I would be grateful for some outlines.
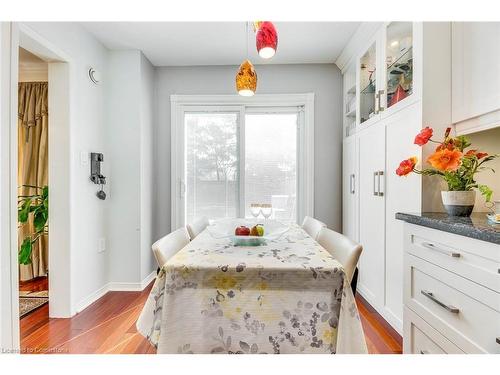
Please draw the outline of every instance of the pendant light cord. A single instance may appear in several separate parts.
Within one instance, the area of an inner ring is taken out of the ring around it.
[[[249,29],[248,24],[249,26],[249,21],[247,21],[246,24],[246,57],[248,61],[249,55],[249,40],[248,42],[249,36]]]

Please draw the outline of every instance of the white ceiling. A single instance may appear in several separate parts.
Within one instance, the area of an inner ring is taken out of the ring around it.
[[[359,22],[274,22],[278,33],[278,49],[276,55],[270,60],[264,60],[258,57],[255,46],[255,35],[251,26],[247,27],[247,22],[87,22],[81,24],[109,49],[140,49],[155,66],[233,65],[239,65],[247,56],[247,39],[249,46],[249,59],[256,64],[333,63],[339,55],[359,25]]]

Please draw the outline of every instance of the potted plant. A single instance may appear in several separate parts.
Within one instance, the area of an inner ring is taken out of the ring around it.
[[[492,155],[473,149],[467,149],[472,145],[465,136],[450,137],[451,128],[447,128],[442,143],[432,140],[433,128],[425,127],[415,138],[414,143],[420,146],[433,142],[437,144],[435,151],[428,157],[427,161],[431,167],[420,170],[416,168],[417,158],[412,157],[401,162],[395,173],[400,176],[405,176],[412,172],[424,175],[437,175],[444,179],[448,186],[448,191],[441,191],[443,204],[449,216],[470,216],[475,203],[476,189],[484,196],[488,203],[491,199],[493,192],[487,185],[478,184],[475,180],[475,174],[487,169],[495,172],[492,168],[486,167],[484,164],[494,159],[499,155]]]
[[[27,233],[23,239],[19,251],[19,263],[25,265],[31,264],[31,257],[33,245],[43,236],[48,234],[48,194],[48,186],[40,187],[28,185],[23,185],[23,187],[28,187],[36,190],[36,193],[31,195],[22,195],[18,196],[18,221],[20,226],[28,224],[29,215],[33,215],[33,233]]]

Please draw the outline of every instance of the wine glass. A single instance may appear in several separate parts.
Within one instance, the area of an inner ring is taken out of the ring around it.
[[[261,211],[261,204],[253,203],[251,204],[250,205],[250,212],[253,217],[256,218],[258,217]]]
[[[265,219],[268,219],[272,214],[272,205],[270,204],[262,204],[261,207],[261,212]]]

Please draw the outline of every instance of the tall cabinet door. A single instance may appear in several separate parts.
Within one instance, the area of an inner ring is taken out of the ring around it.
[[[359,134],[359,241],[364,248],[360,258],[358,290],[376,309],[384,307],[385,240],[385,128],[381,123],[368,128]]]
[[[343,234],[354,241],[358,241],[357,222],[357,205],[358,179],[356,167],[357,166],[356,147],[355,136],[350,137],[345,139],[343,143]]]

